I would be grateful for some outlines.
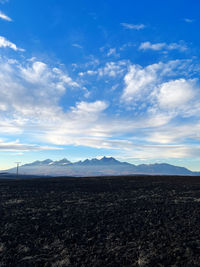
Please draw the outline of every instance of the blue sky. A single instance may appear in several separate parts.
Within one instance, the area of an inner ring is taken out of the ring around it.
[[[0,0],[0,169],[11,167],[18,161],[24,163],[49,158],[56,160],[65,157],[72,161],[106,155],[137,164],[143,163],[164,162],[187,167],[193,170],[200,170],[200,83],[199,79],[200,63],[200,38],[199,34],[200,20],[200,2],[196,0],[167,1],[129,0],[124,1],[104,0],[100,1],[28,0]]]

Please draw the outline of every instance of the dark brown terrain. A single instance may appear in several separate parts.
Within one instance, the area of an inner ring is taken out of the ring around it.
[[[162,177],[141,176],[137,177],[111,177],[89,178],[53,178],[14,180],[0,179],[0,266],[102,266],[200,266],[200,177]]]

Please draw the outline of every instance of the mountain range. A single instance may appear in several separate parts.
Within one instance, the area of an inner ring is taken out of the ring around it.
[[[31,175],[54,176],[78,176],[82,177],[87,176],[95,176],[118,175],[134,175],[138,174],[151,175],[200,175],[200,172],[192,172],[186,168],[172,165],[165,163],[146,164],[136,165],[129,163],[125,162],[121,162],[112,157],[104,157],[100,159],[94,159],[75,162],[73,163],[65,158],[58,161],[54,161],[50,159],[47,159],[43,161],[35,161],[31,163],[22,165],[19,168],[19,173],[25,175]],[[5,171],[12,174],[16,173],[16,167]]]

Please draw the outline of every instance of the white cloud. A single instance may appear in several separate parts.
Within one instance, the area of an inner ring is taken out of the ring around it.
[[[173,60],[165,63],[161,62],[150,65],[143,67],[139,65],[133,65],[135,64],[130,65],[127,73],[124,77],[124,81],[125,85],[122,96],[122,100],[129,102],[135,102],[142,98],[147,102],[148,101],[147,96],[151,97],[151,93],[154,92],[155,88],[156,88],[163,83],[163,79],[171,80],[178,75],[178,76],[183,75],[189,75],[189,66],[190,62],[186,60]],[[187,72],[184,70],[188,70]]]
[[[27,81],[31,83],[46,83],[46,81],[49,77],[51,75],[48,70],[48,68],[46,64],[42,62],[36,61],[37,62],[33,62],[33,64],[29,67],[21,67],[21,76]]]
[[[52,117],[56,112],[60,112],[61,108],[58,104],[59,100],[66,92],[67,88],[79,87],[78,83],[74,81],[65,73],[60,69],[54,67],[52,68],[42,62],[37,61],[31,62],[27,62],[23,65],[18,62],[19,61],[5,60],[1,57],[0,70],[0,116],[2,113],[4,117],[9,118],[10,115],[15,121],[18,116],[22,118],[30,115],[30,121],[41,120],[42,117],[48,117],[52,113]]]
[[[0,19],[2,19],[8,21],[12,21],[12,19],[2,12],[0,10]]]
[[[120,65],[119,65],[114,62],[110,62],[106,63],[106,64],[104,68],[102,68],[98,69],[98,72],[99,76],[106,76],[115,77],[122,71],[123,71]]]
[[[62,71],[58,68],[53,68],[53,72],[57,75],[59,76],[61,82],[58,87],[62,85],[67,85],[71,87],[80,87],[80,86],[77,82],[73,81],[71,77]]]
[[[83,101],[76,103],[76,106],[71,108],[70,112],[68,114],[69,121],[66,120],[67,123],[77,123],[77,125],[80,124],[80,127],[84,127],[87,131],[87,132],[91,130],[91,126],[93,129],[94,125],[90,125],[89,127],[88,123],[98,121],[100,115],[107,109],[109,104],[104,101],[97,100],[93,102],[90,102]]]
[[[56,123],[54,121],[54,126],[51,130],[47,131],[44,135],[44,140],[47,140],[53,144],[62,145],[67,145],[71,144],[76,145],[89,146],[98,147],[103,138],[100,137],[105,136],[104,130],[101,131],[101,121],[104,116],[104,112],[108,107],[108,102],[98,100],[94,102],[88,102],[82,101],[77,103],[75,107],[71,107],[71,110],[64,114],[58,114]],[[106,138],[102,140],[106,143]]]
[[[181,43],[172,43],[168,44],[163,42],[164,43],[158,43],[152,44],[151,42],[147,41],[148,42],[144,42],[140,44],[139,49],[140,50],[152,50],[156,51],[165,50],[176,50],[183,51],[187,50],[187,46],[183,43],[179,42]]]
[[[184,43],[180,42],[181,43],[171,43],[166,46],[166,49],[171,50],[177,50],[182,51],[182,52],[187,50],[188,49],[186,45]]]
[[[111,62],[107,62],[104,66],[94,70],[88,70],[85,72],[80,72],[79,75],[80,76],[82,77],[86,75],[91,75],[89,76],[97,75],[101,78],[105,77],[106,76],[113,78],[122,76],[127,69],[129,65],[129,61],[125,60],[120,60],[116,62],[112,61]]]
[[[16,51],[22,51],[23,53],[24,49],[19,48],[16,46],[17,45],[7,40],[5,37],[1,36],[0,37],[0,49],[1,47],[5,48],[7,47],[12,49]]]
[[[77,74],[81,77],[86,76],[84,75],[94,76],[92,75],[97,75],[98,73],[98,71],[94,70],[88,70],[85,72],[80,72]]]
[[[121,27],[122,26],[126,29],[140,30],[145,28],[146,26],[143,24],[133,24],[125,23],[121,23]]]
[[[86,72],[88,75],[94,75],[98,73],[97,71],[89,70]]]
[[[121,102],[125,103],[126,107],[132,109],[136,117],[138,117],[143,114],[149,119],[149,127],[155,127],[153,121],[155,121],[155,116],[158,120],[164,123],[159,126],[167,124],[174,119],[179,119],[179,121],[186,118],[199,117],[200,111],[200,104],[199,100],[200,96],[200,87],[198,79],[180,78],[189,75],[189,66],[188,71],[186,75],[184,70],[187,66],[187,61],[172,61],[165,63],[161,63],[153,64],[143,68],[137,65],[131,65],[127,74],[125,75],[124,80],[125,86],[121,98]],[[153,120],[150,119],[152,115]]]
[[[78,83],[73,81],[68,75],[63,73],[63,71],[58,68],[49,68],[45,63],[38,61],[34,61],[32,65],[28,66],[20,66],[21,76],[23,79],[30,83],[35,84],[39,84],[45,86],[47,86],[48,83],[50,89],[52,86],[52,90],[60,91],[61,93],[65,91],[66,84],[72,87],[79,87]],[[54,80],[58,80],[55,84]]]
[[[103,101],[99,101],[91,102],[92,103],[82,101],[78,103],[77,103],[76,107],[72,107],[72,113],[85,116],[85,114],[89,114],[91,116],[95,113],[99,113],[106,109],[108,105]]]
[[[140,44],[139,49],[140,50],[157,50],[155,51],[163,49],[166,45],[166,43],[161,43],[151,44],[151,43],[147,41],[148,42],[144,42]]]
[[[158,96],[158,100],[159,104],[162,109],[181,108],[186,105],[188,105],[190,101],[194,99],[195,95],[195,82],[196,81],[192,80],[178,79],[180,80],[174,80],[161,84],[159,90]]]
[[[128,66],[129,62],[125,60],[121,60],[117,62],[107,62],[104,67],[99,68],[97,71],[98,75],[101,77],[107,76],[112,77],[116,77],[121,75],[124,74],[124,73],[127,68],[127,64]]]
[[[138,65],[131,65],[128,72],[124,77],[125,87],[122,97],[122,99],[128,102],[129,102],[137,98],[142,94],[144,95],[144,91],[146,91],[150,86],[152,87],[157,79],[156,71],[153,65],[148,67],[144,68]]]

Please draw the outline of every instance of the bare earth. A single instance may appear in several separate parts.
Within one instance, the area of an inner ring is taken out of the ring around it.
[[[14,180],[0,179],[0,266],[102,266],[200,266],[200,177],[145,177],[116,177],[82,178],[53,178]]]

